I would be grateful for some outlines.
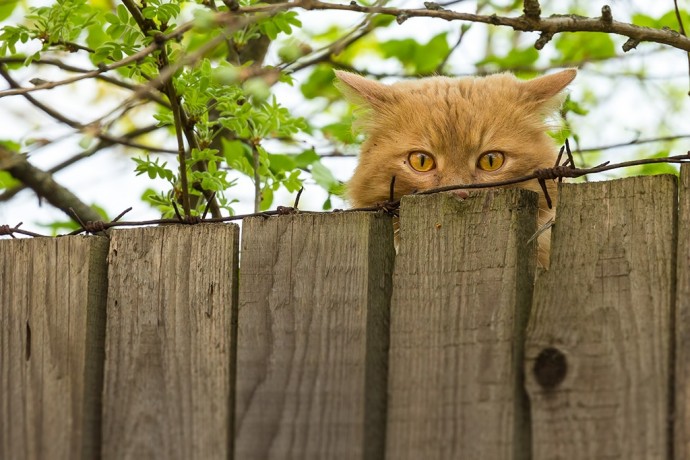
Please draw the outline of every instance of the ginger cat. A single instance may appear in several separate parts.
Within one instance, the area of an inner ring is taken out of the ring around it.
[[[549,128],[548,119],[556,115],[565,98],[564,89],[576,76],[576,69],[567,70],[525,81],[506,73],[474,78],[431,77],[388,85],[344,71],[336,71],[337,84],[347,99],[360,108],[355,125],[366,137],[354,175],[348,184],[349,200],[354,207],[372,206],[389,198],[391,178],[395,176],[395,198],[418,191],[444,186],[499,181],[527,175],[539,168],[549,168],[555,165],[558,148],[547,132]],[[539,226],[546,224],[555,212],[548,208],[539,183],[535,180],[516,185],[539,193]],[[550,231],[545,231],[539,237],[539,264],[548,267],[550,240]],[[554,207],[557,199],[554,181],[546,181]],[[467,197],[467,193],[461,190],[454,193],[462,198]]]

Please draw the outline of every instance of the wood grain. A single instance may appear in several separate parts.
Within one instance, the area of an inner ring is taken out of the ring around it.
[[[526,458],[529,453],[525,398],[522,388],[522,348],[536,262],[536,238],[528,243],[536,231],[537,194],[525,190],[511,189],[477,193],[462,202],[447,194],[403,198],[400,220],[401,236],[394,277],[394,291],[391,306],[391,327],[387,459],[503,459]]]
[[[109,256],[109,288],[107,308],[106,352],[103,419],[103,459],[226,459],[231,457],[232,402],[235,363],[238,227],[234,225],[196,225],[132,229],[113,232]]]
[[[0,240],[0,459],[88,459],[97,457],[100,445],[100,405],[103,371],[103,338],[105,314],[106,276],[105,265],[108,243],[104,237],[67,237],[58,239]]]
[[[239,459],[375,459],[383,456],[385,426],[386,350],[388,343],[388,314],[394,253],[392,223],[389,217],[368,213],[284,216],[277,218],[248,218],[243,225],[238,342],[237,421],[235,457]]]
[[[680,459],[686,459],[690,457],[690,165],[684,163],[681,167],[679,194],[679,201],[677,259],[677,284],[675,326],[676,341],[675,346],[675,392],[672,397],[675,420],[674,438],[675,458]]]
[[[602,459],[649,460],[670,458],[669,413],[672,337],[671,329],[674,299],[676,198],[677,190],[675,176],[650,176],[595,183],[562,185],[552,242],[551,269],[538,279],[526,347],[526,381],[532,409],[534,459]]]

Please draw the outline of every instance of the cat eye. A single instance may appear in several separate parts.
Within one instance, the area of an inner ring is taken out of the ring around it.
[[[422,152],[411,152],[408,157],[409,164],[415,171],[422,172],[427,172],[435,168],[435,162],[434,158],[430,155],[426,153]]]
[[[477,161],[477,165],[481,170],[488,171],[494,171],[498,169],[503,165],[504,161],[504,154],[500,152],[488,152],[481,155]]]

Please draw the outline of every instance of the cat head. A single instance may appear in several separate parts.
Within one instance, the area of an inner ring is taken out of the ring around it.
[[[554,166],[557,148],[547,133],[550,119],[556,114],[565,97],[563,90],[576,76],[576,69],[567,70],[525,81],[506,73],[474,78],[431,77],[386,85],[348,72],[336,71],[337,84],[347,99],[357,106],[355,128],[362,131],[366,138],[361,150],[358,166],[348,186],[349,199],[354,207],[368,206],[389,199],[391,178],[395,175],[395,197],[440,186],[500,181],[530,174],[536,169]],[[539,192],[539,186],[533,181],[522,186]]]

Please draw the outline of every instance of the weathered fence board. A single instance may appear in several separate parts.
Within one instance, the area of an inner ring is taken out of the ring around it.
[[[669,394],[671,374],[672,319],[674,299],[676,198],[677,190],[675,176],[652,176],[603,182],[562,186],[552,244],[551,269],[537,280],[526,348],[526,379],[531,408],[534,459],[668,459],[670,442]]]
[[[401,212],[401,238],[395,270],[391,315],[391,328],[388,427],[386,459],[510,459],[527,457],[529,448],[524,394],[522,390],[522,345],[531,296],[536,254],[536,239],[528,243],[536,231],[537,194],[528,191],[514,189],[487,192],[461,202],[449,195],[404,197]]]
[[[108,293],[103,409],[103,458],[108,459],[226,459],[231,457],[232,405],[235,361],[238,227],[234,225],[198,225],[157,227],[113,232],[109,254]]]
[[[0,459],[247,459],[498,459],[521,460],[564,459],[678,460],[690,457],[690,165],[682,166],[679,201],[675,176],[658,176],[562,186],[553,239],[550,269],[534,276],[536,257],[536,194],[518,189],[480,192],[461,202],[450,195],[405,197],[401,208],[399,254],[394,256],[392,218],[378,213],[303,214],[245,219],[241,270],[238,266],[239,229],[230,225],[165,226],[112,232],[111,239],[88,237],[0,241]]]
[[[105,238],[71,237],[73,238],[0,241],[0,459],[82,459],[97,458],[100,446],[100,400],[102,384],[103,338],[106,292],[105,260],[108,244]]]
[[[394,252],[390,217],[369,213],[326,215],[304,215],[246,219],[243,224],[238,341],[235,458],[240,459],[382,459],[383,453],[388,332],[388,313]]]
[[[676,341],[675,346],[675,393],[672,398],[674,422],[674,456],[678,459],[685,459],[690,458],[690,165],[685,164],[681,168],[679,194],[678,235],[677,257],[677,284],[675,326]]]

